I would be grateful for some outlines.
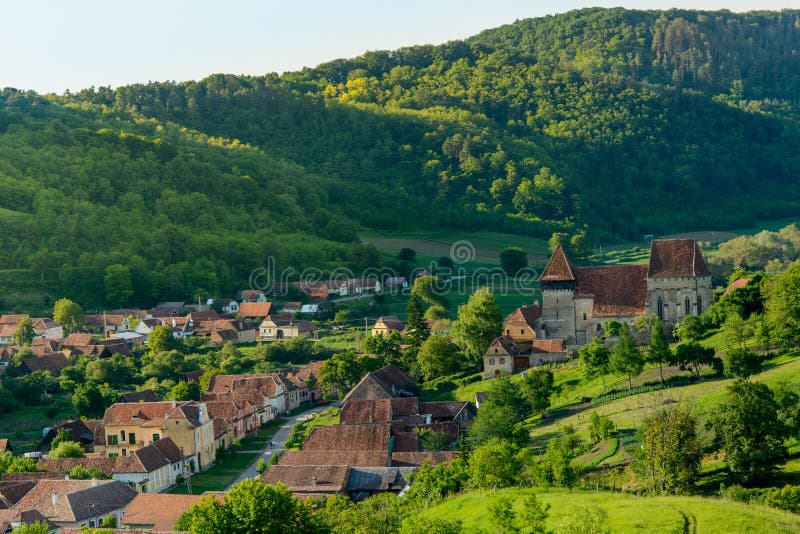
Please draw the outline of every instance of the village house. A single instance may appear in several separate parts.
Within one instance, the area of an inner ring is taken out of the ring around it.
[[[327,282],[294,282],[293,285],[308,296],[311,300],[324,300],[328,298],[332,292],[332,291]]]
[[[250,303],[254,302],[263,303],[267,302],[267,298],[263,292],[259,290],[248,289],[237,292],[237,300],[241,303]]]
[[[279,414],[288,412],[283,382],[278,379],[278,375],[273,373],[265,374],[237,375],[215,375],[211,377],[208,388],[200,398],[204,401],[235,401],[246,400],[253,406],[258,408],[258,419],[261,425],[275,418]]]
[[[238,317],[248,320],[257,321],[261,321],[273,312],[273,306],[271,302],[242,302],[239,307]]]
[[[290,313],[294,315],[300,312],[302,305],[302,303],[298,301],[291,301],[285,303],[281,309],[281,313]]]
[[[136,450],[124,457],[115,458],[117,462],[112,474],[113,479],[127,484],[133,487],[138,491],[143,493],[150,492],[155,493],[160,492],[175,485],[178,476],[184,476],[184,466],[196,460],[193,455],[185,458],[180,449],[170,437],[165,437],[155,441],[151,444]]]
[[[483,358],[484,378],[489,378],[523,371],[530,368],[553,363],[563,363],[569,360],[569,355],[563,339],[546,339],[518,340],[508,335],[504,335],[495,339],[488,348]]]
[[[123,518],[125,508],[136,496],[137,492],[126,484],[111,480],[41,480],[24,496],[13,507],[18,510],[36,510],[50,522],[60,528],[77,527],[98,527],[105,517],[111,515],[119,524]]]
[[[415,397],[417,388],[415,381],[406,373],[394,365],[387,365],[375,371],[368,373],[348,393],[343,400],[343,405],[352,400],[369,400],[388,399],[396,397]]]
[[[323,360],[316,360],[304,365],[296,371],[287,373],[287,378],[299,383],[301,382],[307,387],[307,397],[310,402],[316,402],[322,399],[322,391],[319,386],[318,373],[324,362]]]
[[[239,310],[239,304],[236,300],[230,299],[220,299],[208,298],[206,304],[207,306],[215,309],[219,309],[221,313],[225,314],[234,315],[238,314]]]
[[[378,318],[372,328],[371,332],[373,336],[380,335],[388,336],[392,331],[402,333],[406,327],[397,316],[383,316]]]
[[[316,327],[312,322],[303,320],[295,319],[293,315],[276,313],[268,316],[260,323],[259,330],[259,340],[266,341],[297,338],[298,337],[312,337],[316,331]]]
[[[0,533],[5,534],[10,534],[19,527],[36,523],[44,523],[49,528],[48,532],[56,532],[58,528],[56,525],[48,521],[42,514],[35,510],[26,510],[4,509],[0,506]]]
[[[169,436],[186,456],[197,456],[195,469],[204,470],[214,462],[215,456],[213,424],[204,402],[185,401],[180,402],[174,401],[167,402],[116,403],[106,410],[103,420],[105,431],[105,453],[110,456],[125,456],[154,442]]]

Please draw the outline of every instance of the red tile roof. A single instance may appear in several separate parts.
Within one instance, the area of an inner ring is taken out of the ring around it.
[[[538,340],[534,340],[532,343],[532,352],[543,352],[548,353],[565,352],[565,340],[554,338],[556,339]]]
[[[419,451],[419,436],[416,432],[410,431],[412,432],[396,432],[394,435],[394,440],[392,452],[412,452]]]
[[[689,239],[670,239],[668,240],[653,240],[651,244],[648,277],[655,278],[676,278],[702,276],[711,276],[704,262],[699,246],[695,240]]]
[[[746,287],[751,280],[751,278],[739,278],[733,282],[728,285],[723,294],[724,295],[728,294],[734,290]]]
[[[31,317],[27,314],[5,314],[0,316],[0,325],[12,325],[16,326],[22,319]]]
[[[542,310],[540,306],[537,305],[533,306],[523,306],[517,309],[506,319],[505,323],[522,323],[532,328],[535,328],[535,321],[542,316]]]
[[[0,452],[4,452],[9,451],[11,450],[11,446],[9,440],[6,438],[0,438]]]
[[[62,352],[55,352],[32,358],[27,358],[22,361],[22,365],[27,368],[30,372],[43,371],[49,371],[53,377],[59,376],[62,370],[71,365],[70,361]]]
[[[186,512],[193,504],[197,504],[205,496],[201,495],[157,494],[139,493],[126,507],[121,526],[129,527],[144,527],[155,532],[172,531],[175,524],[182,514]]]
[[[390,464],[388,451],[312,451],[302,450],[300,451],[288,450],[280,458],[278,465],[339,465],[362,466],[387,466]]]
[[[255,317],[264,318],[271,314],[272,304],[271,302],[244,302],[240,304],[238,315],[242,317]]]
[[[574,269],[561,245],[557,246],[547,264],[540,278],[540,281],[574,281],[576,277]]]
[[[162,427],[168,419],[187,419],[192,426],[199,426],[197,404],[192,401],[177,402],[174,407],[171,402],[116,403],[106,410],[103,420],[105,427],[117,425],[131,425],[145,427]]]
[[[389,451],[390,435],[390,424],[374,424],[372,425],[352,425],[320,426],[314,427],[303,444],[302,451]]]
[[[628,317],[644,314],[647,285],[647,265],[619,265],[617,266],[589,267],[582,267],[577,269],[577,277],[576,298],[593,297],[593,317]]]
[[[61,480],[42,480],[26,495],[15,505],[19,509],[36,509],[51,521],[58,522],[79,522],[90,517],[101,515],[124,508],[138,493],[123,482],[104,480]]]
[[[311,493],[342,493],[346,490],[350,467],[345,465],[306,465],[302,466],[284,465],[274,465],[262,476],[264,483],[269,484],[284,483],[292,492]]]
[[[350,425],[364,423],[389,423],[392,419],[391,399],[382,399],[380,400],[352,400],[344,404],[340,413],[340,420],[341,424]]]
[[[75,346],[80,346],[96,344],[92,335],[93,334],[85,333],[72,333],[67,335],[63,342],[64,345],[72,347]]]

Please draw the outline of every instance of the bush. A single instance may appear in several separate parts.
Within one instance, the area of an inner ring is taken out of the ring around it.
[[[786,485],[782,488],[772,488],[765,491],[764,498],[764,504],[772,507],[791,512],[796,514],[800,514],[800,486]]]
[[[760,356],[745,349],[737,349],[726,353],[724,362],[726,375],[741,378],[747,378],[760,372],[762,363]]]

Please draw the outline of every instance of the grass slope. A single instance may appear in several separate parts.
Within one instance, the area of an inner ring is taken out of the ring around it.
[[[548,529],[555,529],[575,507],[593,505],[602,507],[608,514],[607,525],[611,532],[644,532],[673,533],[684,532],[707,533],[784,533],[800,531],[800,516],[765,507],[745,504],[718,499],[682,496],[642,497],[628,494],[578,491],[555,491],[541,492],[528,489],[504,489],[496,492],[486,491],[474,491],[452,498],[419,513],[418,517],[433,518],[454,518],[462,520],[466,532],[495,532],[487,512],[489,503],[501,497],[513,498],[515,512],[521,512],[525,496],[535,492],[539,501],[551,505],[547,522]]]

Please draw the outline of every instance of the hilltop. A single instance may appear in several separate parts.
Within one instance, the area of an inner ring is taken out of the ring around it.
[[[15,297],[1,307],[48,304],[54,296],[67,296],[97,308],[114,304],[98,292],[108,265],[129,265],[138,304],[232,292],[246,285],[251,272],[274,257],[281,267],[332,269],[343,264],[357,270],[382,263],[376,249],[358,243],[359,233],[437,228],[494,230],[548,239],[554,231],[577,237],[578,245],[704,228],[751,226],[758,221],[795,214],[800,192],[794,171],[800,162],[800,54],[800,11],[746,13],[588,9],[506,25],[458,42],[374,52],[283,75],[247,76],[215,75],[196,82],[141,84],[43,96],[6,89],[0,95],[0,222],[16,231],[3,234],[4,259],[0,285]]]

